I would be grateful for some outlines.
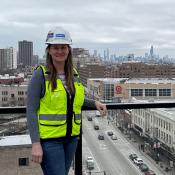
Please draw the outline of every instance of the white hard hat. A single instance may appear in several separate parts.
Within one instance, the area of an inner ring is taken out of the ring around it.
[[[46,44],[72,44],[72,40],[70,36],[69,32],[68,32],[61,27],[55,27],[55,28],[49,31],[46,39]]]

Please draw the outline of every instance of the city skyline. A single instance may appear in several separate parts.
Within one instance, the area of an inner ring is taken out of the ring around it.
[[[60,2],[54,0],[50,1],[46,0],[40,0],[36,1],[32,0],[30,2],[19,0],[9,1],[11,0],[2,1],[0,9],[1,11],[0,24],[1,24],[0,33],[1,40],[0,43],[0,48],[13,47],[17,48],[18,42],[24,40],[32,41],[34,44],[34,53],[42,57],[44,53],[46,45],[44,44],[47,33],[49,29],[57,25],[63,27],[69,31],[73,40],[73,47],[79,47],[87,49],[91,51],[94,50],[101,51],[109,48],[111,53],[115,54],[118,56],[133,53],[137,56],[143,56],[148,51],[153,44],[155,53],[160,55],[160,57],[167,55],[171,58],[175,58],[174,43],[175,45],[175,24],[174,19],[175,15],[174,8],[175,2],[172,0],[156,0],[152,2],[151,0],[141,0],[143,1],[135,0],[130,1],[128,0],[119,0],[116,2],[111,0],[107,1],[102,0],[98,1],[85,1],[75,0],[74,2],[67,0]]]

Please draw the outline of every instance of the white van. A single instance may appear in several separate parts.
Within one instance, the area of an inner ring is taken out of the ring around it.
[[[86,164],[87,162],[87,167],[89,170],[94,169],[94,161],[92,157],[90,155],[88,158],[87,156]]]
[[[96,111],[96,117],[100,117],[101,115],[99,111]]]

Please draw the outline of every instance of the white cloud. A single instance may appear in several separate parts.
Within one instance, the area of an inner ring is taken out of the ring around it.
[[[162,56],[168,54],[175,58],[174,46],[175,36],[175,12],[174,8],[175,4],[174,0],[119,0],[115,1],[111,0],[91,0],[87,1],[77,0],[66,0],[62,1],[54,0],[32,0],[28,1],[20,0],[7,0],[1,2],[0,11],[1,12],[0,21],[1,28],[0,29],[0,48],[11,46],[17,47],[18,41],[26,39],[34,42],[34,52],[41,56],[44,52],[44,43],[47,32],[49,29],[56,25],[62,26],[70,32],[73,39],[74,46],[85,47],[92,49],[101,48],[99,49],[111,48],[112,50],[116,50],[116,54],[127,54],[130,52],[143,55],[152,44],[157,48],[158,48]],[[167,48],[162,50],[161,48]]]

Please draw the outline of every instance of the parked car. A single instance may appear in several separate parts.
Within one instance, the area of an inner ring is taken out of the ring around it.
[[[111,131],[109,131],[107,132],[108,136],[112,136],[113,134],[113,132]]]
[[[104,140],[104,135],[103,134],[99,134],[98,137],[99,140]]]
[[[90,116],[88,116],[88,121],[92,121],[92,117]]]
[[[130,154],[129,157],[132,161],[138,157],[136,154]]]
[[[111,137],[112,140],[117,140],[117,136],[113,134]]]
[[[166,167],[165,170],[167,172],[172,171],[172,168],[170,167]]]
[[[142,163],[139,167],[139,168],[142,172],[146,172],[150,169],[149,168],[145,163]]]
[[[96,119],[93,120],[94,124],[94,128],[95,130],[99,130],[99,123],[97,119],[95,120]]]
[[[148,170],[147,173],[146,171],[144,175],[156,175],[156,173],[152,170]]]
[[[92,157],[90,156],[88,156],[86,160],[87,167],[89,170],[94,169],[94,161]]]
[[[140,165],[143,164],[143,160],[140,158],[138,157],[133,160],[136,165]]]
[[[96,111],[96,117],[100,117],[101,115],[99,111]]]

